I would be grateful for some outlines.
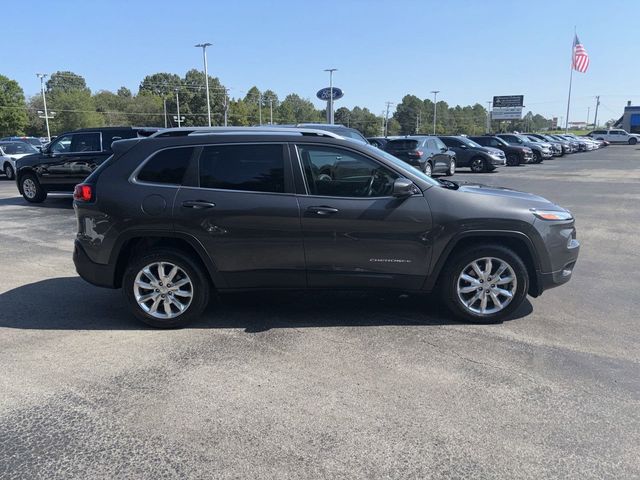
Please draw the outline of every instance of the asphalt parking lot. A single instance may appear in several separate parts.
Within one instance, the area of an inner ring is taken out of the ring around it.
[[[129,315],[120,292],[96,288],[77,278],[71,258],[75,223],[70,197],[51,197],[44,205],[26,205],[11,181],[0,181],[0,478],[478,478],[639,478],[640,448],[640,147],[612,146],[605,149],[487,174],[457,173],[452,179],[477,181],[538,193],[574,211],[582,251],[571,283],[526,302],[513,319],[502,324],[482,326],[457,323],[432,299],[388,293],[263,293],[226,295],[209,308],[204,319],[190,328],[164,332],[144,327]]]

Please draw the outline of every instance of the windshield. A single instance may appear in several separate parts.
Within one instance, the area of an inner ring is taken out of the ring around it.
[[[366,145],[364,148],[368,150],[373,156],[381,156],[383,157],[394,165],[402,169],[410,168],[413,174],[418,177],[422,180],[432,185],[441,185],[436,180],[428,176],[418,169],[412,166],[390,154],[378,148],[371,145]]]
[[[531,140],[527,137],[523,135],[517,134],[519,135],[514,135],[518,138],[524,142],[532,143],[531,142]]]
[[[459,140],[466,145],[470,147],[482,147],[481,145],[470,139],[466,137],[458,137]]]

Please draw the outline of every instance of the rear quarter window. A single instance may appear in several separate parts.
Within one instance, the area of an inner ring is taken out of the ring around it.
[[[395,140],[388,142],[387,147],[392,150],[411,150],[417,148],[418,144],[418,140]]]
[[[137,180],[142,182],[162,184],[181,185],[195,149],[194,147],[181,147],[162,150],[153,155],[144,165],[137,176]]]

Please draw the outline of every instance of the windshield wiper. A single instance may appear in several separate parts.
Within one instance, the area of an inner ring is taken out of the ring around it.
[[[454,190],[456,190],[459,188],[459,184],[456,182],[438,178],[440,179],[436,179],[442,186],[442,187]]]

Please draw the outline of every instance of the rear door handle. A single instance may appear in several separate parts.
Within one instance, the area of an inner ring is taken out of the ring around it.
[[[310,213],[318,215],[323,216],[331,215],[340,212],[337,208],[325,206],[310,206],[312,207],[308,207],[306,211]]]
[[[203,209],[212,208],[216,206],[215,203],[206,201],[198,200],[191,200],[187,201],[183,201],[182,206],[186,208]]]

